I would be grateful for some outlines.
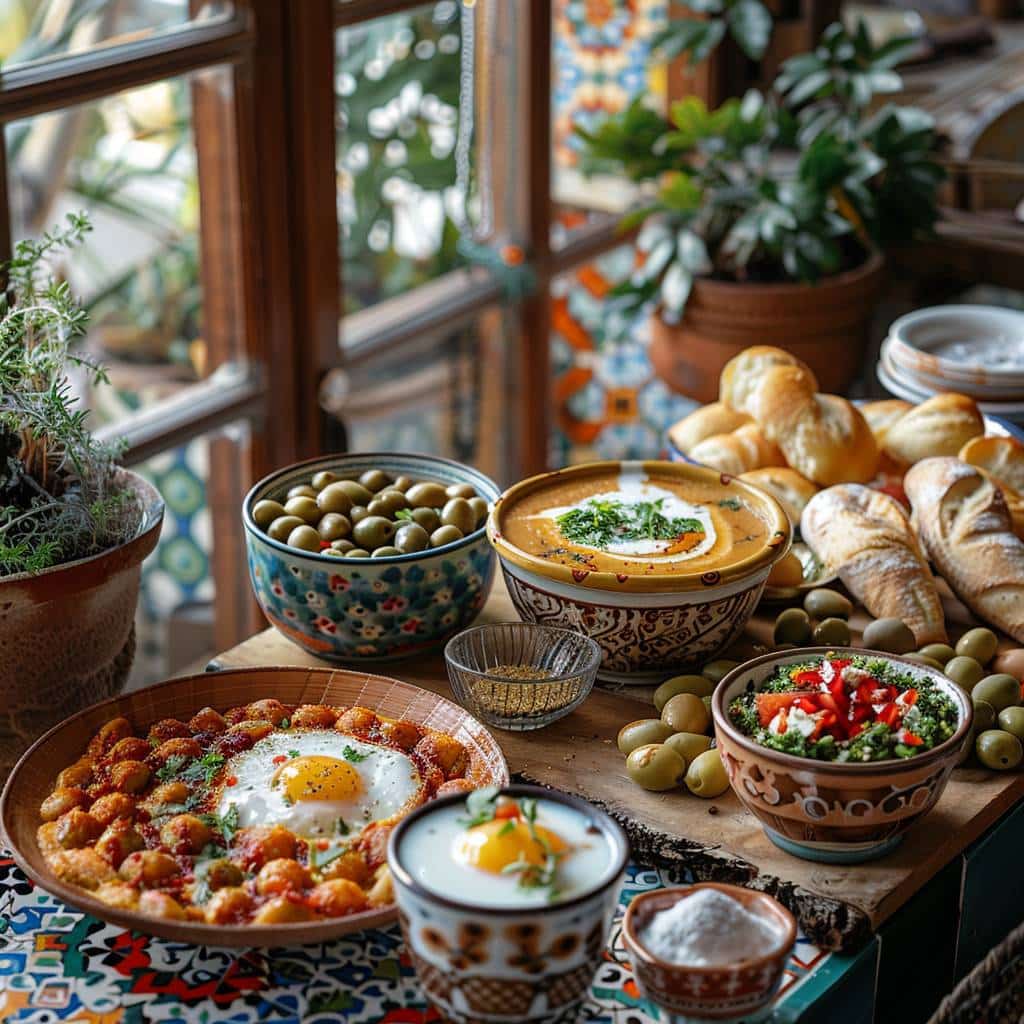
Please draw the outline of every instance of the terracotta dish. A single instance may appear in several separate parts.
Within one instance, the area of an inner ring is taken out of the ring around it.
[[[38,740],[20,760],[0,796],[0,821],[3,843],[11,850],[19,866],[38,885],[79,909],[119,926],[191,944],[265,947],[327,941],[341,935],[386,923],[395,919],[394,906],[376,908],[342,917],[267,926],[227,926],[153,918],[134,911],[118,909],[96,899],[86,890],[61,882],[52,874],[36,842],[40,804],[50,791],[57,771],[78,759],[101,724],[122,715],[140,729],[166,718],[186,719],[206,705],[221,711],[271,696],[288,705],[308,704],[361,705],[390,718],[402,718],[451,734],[469,750],[471,776],[482,785],[508,783],[508,768],[496,741],[482,724],[450,701],[394,679],[351,671],[322,669],[260,668],[203,674],[175,680],[99,703],[67,719]]]

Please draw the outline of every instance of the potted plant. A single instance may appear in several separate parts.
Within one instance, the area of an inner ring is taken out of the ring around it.
[[[55,256],[79,243],[90,226],[84,216],[71,215],[65,228],[19,244],[5,269],[7,289],[0,297],[0,656],[3,666],[3,686],[0,690],[0,774],[7,770],[29,740],[79,707],[117,693],[127,678],[134,654],[134,618],[143,558],[156,546],[162,520],[163,503],[152,485],[117,465],[118,449],[94,440],[69,382],[68,369],[74,365],[102,380],[102,370],[72,349],[75,339],[84,333],[87,316],[73,297],[69,285],[50,276],[47,267]]]
[[[711,111],[695,96],[675,101],[667,119],[639,100],[592,131],[577,129],[585,144],[585,167],[592,170],[617,166],[643,187],[648,199],[623,222],[630,228],[639,224],[637,269],[612,294],[628,313],[653,306],[651,357],[658,373],[677,390],[706,402],[717,397],[719,371],[728,359],[750,344],[772,344],[788,349],[813,367],[824,390],[843,392],[860,368],[873,304],[882,279],[884,247],[930,232],[938,215],[936,191],[945,174],[934,156],[935,134],[930,116],[918,109],[873,101],[902,87],[894,68],[909,44],[903,39],[874,47],[862,23],[853,33],[837,23],[826,29],[815,51],[786,60],[770,91],[751,90]],[[752,56],[768,41],[763,18],[752,18],[748,9],[757,0],[693,0],[712,13],[708,20],[675,22],[663,37],[665,45],[701,60],[721,39],[727,26]]]

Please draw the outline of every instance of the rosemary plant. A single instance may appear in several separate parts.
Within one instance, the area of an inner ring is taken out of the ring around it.
[[[119,482],[116,463],[120,448],[94,440],[87,425],[88,411],[79,408],[68,375],[69,367],[81,367],[94,382],[106,381],[103,369],[71,346],[85,331],[87,317],[67,283],[53,277],[48,265],[57,256],[79,244],[91,227],[85,214],[69,215],[65,226],[34,240],[20,241],[5,269],[8,290],[0,295],[0,576],[35,572],[98,553],[132,537],[141,525],[142,509],[134,492]]]

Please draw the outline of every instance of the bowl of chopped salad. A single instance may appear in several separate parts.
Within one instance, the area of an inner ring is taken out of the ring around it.
[[[717,741],[732,787],[743,804],[759,819],[769,838],[779,847],[799,857],[829,863],[854,863],[880,857],[895,847],[908,827],[934,806],[970,740],[973,712],[969,696],[940,672],[897,656],[871,651],[807,648],[772,653],[746,662],[723,679],[711,699]]]

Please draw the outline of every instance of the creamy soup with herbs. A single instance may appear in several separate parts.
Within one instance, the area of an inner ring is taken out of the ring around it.
[[[635,574],[692,574],[732,565],[758,552],[769,539],[769,525],[761,505],[737,487],[726,487],[713,480],[683,480],[670,475],[650,474],[639,468],[612,475],[569,479],[523,496],[505,511],[502,526],[505,539],[525,552],[573,567],[580,566],[591,570]]]

